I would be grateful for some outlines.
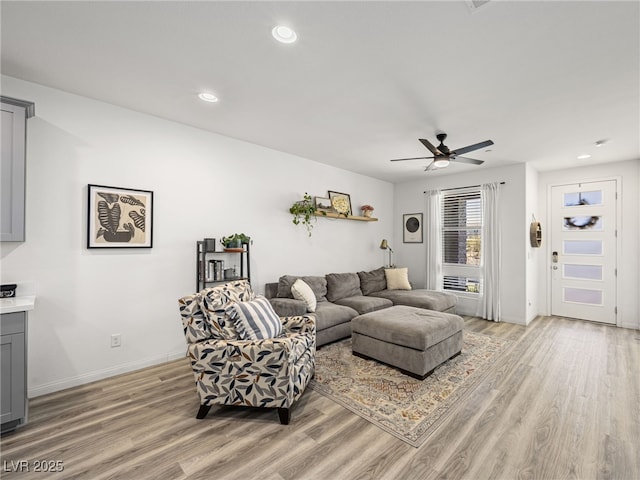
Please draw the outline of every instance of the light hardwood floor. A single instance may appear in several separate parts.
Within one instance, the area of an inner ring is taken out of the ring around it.
[[[640,479],[640,332],[580,321],[552,317],[535,319],[528,327],[465,318],[466,329],[513,339],[518,343],[504,363],[495,369],[419,449],[410,446],[314,391],[308,389],[294,409],[290,426],[279,425],[277,412],[243,408],[213,408],[205,420],[194,419],[199,405],[188,360],[184,359],[30,400],[30,424],[1,439],[2,479],[20,479],[251,479],[278,480],[301,479],[624,479]],[[35,461],[61,461],[65,470],[59,473],[34,473]],[[10,472],[19,465],[28,466],[30,471]]]

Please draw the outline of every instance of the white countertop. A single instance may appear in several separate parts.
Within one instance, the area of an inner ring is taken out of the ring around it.
[[[36,296],[17,296],[19,297],[5,298],[0,298],[0,314],[12,313],[17,312],[33,310],[35,305]]]

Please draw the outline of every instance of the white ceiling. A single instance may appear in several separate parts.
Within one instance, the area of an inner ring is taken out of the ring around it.
[[[527,162],[540,171],[606,162],[640,159],[640,2],[601,1],[493,1],[473,11],[466,1],[422,2],[14,2],[1,1],[1,72],[7,75],[115,104],[389,181],[399,182],[422,177]],[[417,140],[425,137],[436,145],[435,132],[448,132],[447,145],[453,149],[491,138],[495,143],[489,152],[482,150],[466,155],[486,162],[481,167],[457,164],[437,172],[423,172],[428,161],[388,162],[393,158],[431,155]],[[280,22],[295,28],[300,40],[291,46],[277,43],[269,33]],[[213,91],[221,102],[207,105],[196,98],[199,91]],[[595,141],[609,139],[605,147],[595,148]],[[588,161],[575,158],[585,152],[593,155]]]

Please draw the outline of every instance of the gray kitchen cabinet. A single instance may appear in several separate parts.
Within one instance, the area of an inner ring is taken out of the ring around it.
[[[26,126],[26,119],[34,115],[34,103],[1,96],[1,124],[0,197],[0,241],[25,241],[25,178]]]
[[[27,406],[27,363],[26,356],[27,352],[26,345],[26,312],[15,312],[0,315],[1,343],[0,374],[0,420],[2,433],[14,430],[18,426],[26,422]]]

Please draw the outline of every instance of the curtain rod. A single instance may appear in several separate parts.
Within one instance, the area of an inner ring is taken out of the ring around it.
[[[462,187],[457,187],[445,189],[440,190],[442,191],[448,191],[460,189],[472,188],[476,187],[480,187],[482,185],[472,185],[468,186]],[[500,185],[503,185],[507,183],[504,181],[500,182],[499,181]],[[428,192],[426,191],[422,192],[426,194]]]

